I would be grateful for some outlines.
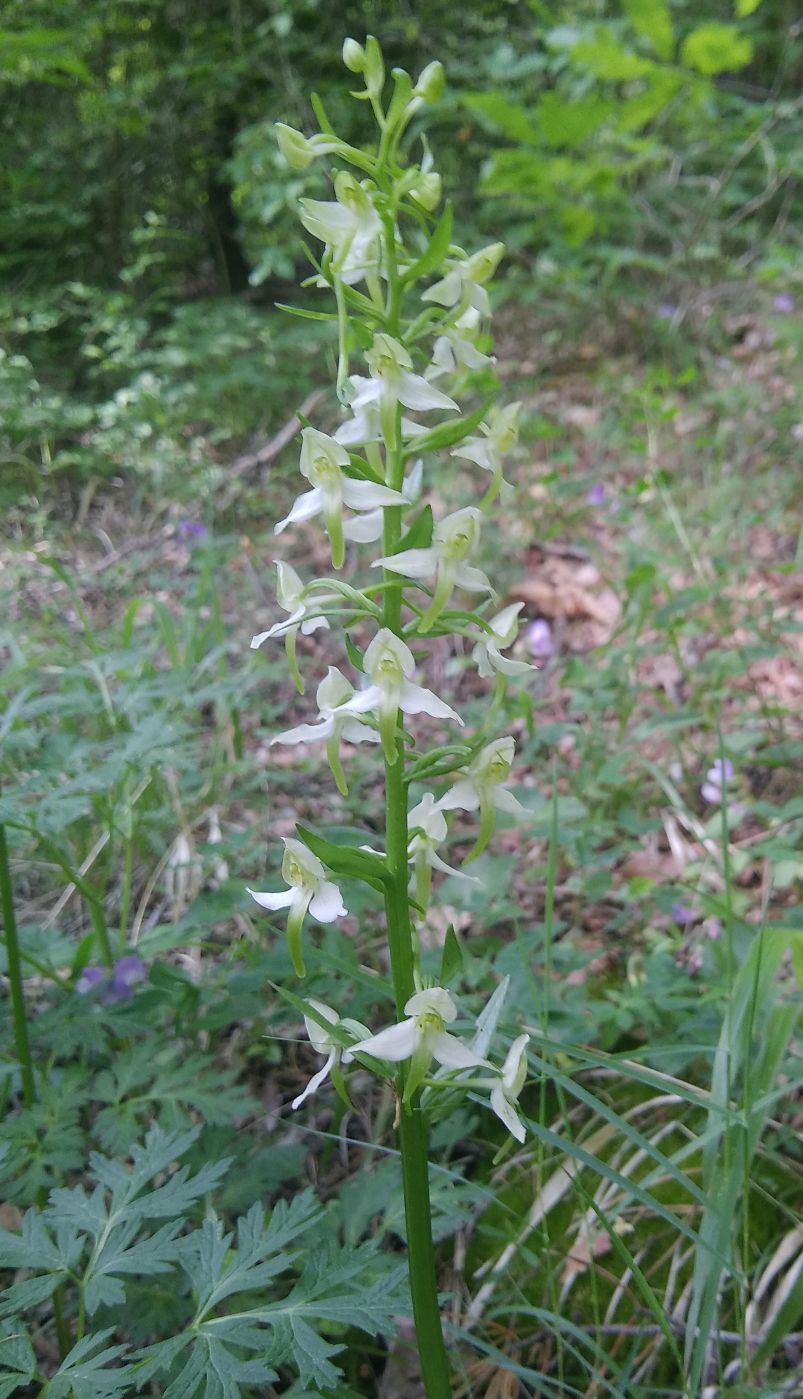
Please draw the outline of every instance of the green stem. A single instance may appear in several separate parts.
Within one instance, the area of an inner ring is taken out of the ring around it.
[[[20,1064],[24,1102],[29,1107],[33,1105],[36,1095],[26,1013],[20,955],[7,846],[4,826],[0,823],[0,897],[3,915],[8,968],[8,978],[10,987],[16,1052]]]
[[[427,1140],[418,1089],[400,1110],[400,1142],[408,1248],[408,1264],[415,1327],[426,1399],[450,1399],[449,1365],[443,1339],[437,1290],[429,1189]],[[409,873],[408,856],[407,789],[404,766],[404,731],[402,714],[398,714],[395,762],[385,761],[386,855],[391,878],[386,885],[385,904],[392,975],[398,1018],[403,1019],[405,1004],[415,989],[414,943],[407,889]],[[401,637],[401,589],[389,588],[383,598],[383,625]],[[384,513],[384,553],[392,553],[397,546],[401,530],[401,507],[388,507]],[[390,485],[403,477],[403,459],[399,448],[388,454],[387,479]],[[397,1085],[400,1103],[403,1099],[407,1069],[401,1065]]]

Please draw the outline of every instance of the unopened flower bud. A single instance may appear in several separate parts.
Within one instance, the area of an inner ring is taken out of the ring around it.
[[[300,132],[282,123],[276,123],[274,128],[277,142],[281,153],[287,162],[291,169],[299,171],[306,169],[315,157],[315,153],[306,137]]]
[[[373,35],[368,35],[366,39],[363,70],[365,78],[366,90],[375,97],[380,96],[385,83],[385,68],[379,43]]]
[[[435,172],[421,175],[410,191],[413,198],[425,209],[430,212],[435,209],[440,202],[442,191],[442,183],[441,176]]]
[[[418,79],[413,93],[428,104],[433,104],[439,101],[443,95],[446,83],[444,66],[437,60],[425,66]]]
[[[366,57],[364,47],[352,38],[346,38],[343,44],[342,56],[345,67],[354,73],[362,73],[365,68]]]

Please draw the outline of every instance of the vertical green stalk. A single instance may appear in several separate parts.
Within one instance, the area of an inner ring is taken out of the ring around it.
[[[408,1248],[408,1264],[415,1326],[426,1399],[449,1399],[451,1392],[448,1363],[441,1326],[432,1234],[426,1130],[420,1107],[420,1092],[416,1092],[408,1105],[400,1107],[399,1129]],[[405,1003],[415,991],[413,939],[408,896],[408,853],[407,786],[404,774],[404,727],[400,714],[397,727],[395,763],[385,761],[386,855],[391,878],[386,886],[385,905],[394,992],[398,1017],[403,1018]],[[389,587],[383,595],[383,624],[397,635],[401,635],[401,588]],[[401,507],[388,507],[384,513],[384,553],[389,554],[397,548],[401,532]],[[386,481],[395,488],[404,471],[401,450],[399,446],[388,458]],[[400,1104],[404,1095],[406,1065],[399,1068],[397,1087]],[[394,575],[385,573],[385,582],[394,582]],[[396,442],[400,442],[400,432],[397,427]]]
[[[0,823],[0,902],[3,914],[16,1053],[20,1064],[24,1102],[28,1107],[32,1106],[36,1096],[25,1005],[20,955],[7,846],[4,825]]]

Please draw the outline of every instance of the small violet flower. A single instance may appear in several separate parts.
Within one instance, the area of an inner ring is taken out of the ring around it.
[[[302,978],[305,974],[301,943],[301,930],[307,911],[320,923],[329,923],[347,914],[338,886],[325,878],[324,866],[301,841],[294,838],[283,838],[285,849],[282,865],[282,876],[290,887],[286,891],[277,893],[248,891],[260,907],[273,911],[288,908],[287,932],[289,949],[296,974]]]
[[[537,660],[546,659],[552,656],[554,649],[552,634],[549,623],[544,618],[536,618],[527,629],[526,636],[530,651]]]
[[[398,756],[396,727],[399,710],[408,715],[425,713],[433,717],[453,720],[462,726],[464,722],[455,711],[431,691],[414,683],[411,679],[415,668],[414,658],[408,646],[387,628],[382,628],[368,645],[364,657],[364,665],[369,684],[341,706],[341,711],[362,714],[373,712],[377,715],[385,758],[389,764],[395,763]]]
[[[515,1110],[517,1102],[527,1077],[527,1048],[530,1036],[522,1033],[511,1045],[501,1071],[500,1081],[493,1086],[490,1097],[490,1105],[492,1110],[516,1139],[520,1142],[524,1142],[526,1134],[525,1129]]]
[[[297,498],[287,516],[274,526],[275,533],[281,533],[290,524],[307,520],[322,513],[330,540],[333,566],[341,569],[344,560],[343,505],[359,511],[406,503],[402,494],[378,483],[353,479],[343,474],[342,468],[350,465],[350,457],[345,448],[333,438],[314,428],[308,427],[302,430],[301,472],[310,482],[313,489]]]
[[[177,528],[178,537],[184,540],[191,540],[201,538],[208,534],[207,526],[201,522],[187,519],[180,522]]]
[[[696,915],[693,910],[689,908],[679,901],[674,901],[671,906],[671,915],[673,920],[679,927],[684,928],[696,921]]]
[[[84,968],[76,983],[75,989],[78,994],[84,995],[99,989],[101,1002],[107,1006],[131,999],[136,985],[147,978],[147,967],[144,961],[136,954],[131,953],[119,958],[110,973],[107,968],[94,965],[90,965]]]
[[[501,650],[509,648],[515,641],[518,633],[518,615],[524,604],[519,602],[505,608],[488,622],[489,631],[483,632],[473,649],[472,656],[476,664],[480,677],[487,679],[491,677],[495,671],[507,675],[521,675],[535,668],[530,663],[509,659],[500,654]]]
[[[432,546],[403,550],[375,561],[373,567],[382,567],[412,579],[435,577],[435,587],[430,606],[420,620],[418,629],[422,633],[428,631],[448,603],[454,588],[460,587],[468,591],[494,591],[486,573],[467,562],[479,548],[481,524],[481,512],[475,507],[466,507],[447,516],[434,527]]]
[[[585,498],[586,502],[589,506],[600,506],[604,504],[606,500],[606,492],[605,487],[602,483],[596,482],[588,491]]]
[[[271,744],[295,745],[305,743],[325,742],[327,759],[338,789],[342,795],[349,795],[340,757],[340,744],[342,740],[354,744],[364,742],[379,743],[379,733],[356,719],[350,711],[344,711],[343,707],[355,694],[354,688],[336,667],[330,666],[326,675],[317,688],[316,699],[319,709],[319,721],[314,724],[301,724],[270,739]]]
[[[795,304],[794,299],[791,294],[784,292],[774,296],[773,305],[775,311],[780,314],[791,314],[795,308]]]
[[[438,986],[414,993],[405,1004],[404,1013],[408,1018],[383,1030],[355,1046],[354,1053],[365,1053],[390,1062],[411,1061],[405,1091],[405,1102],[409,1100],[423,1080],[433,1059],[443,1067],[450,1069],[465,1069],[479,1066],[488,1068],[487,1063],[444,1028],[457,1018],[457,1009],[450,992]]]
[[[732,781],[734,777],[734,770],[733,763],[728,759],[722,760],[716,759],[706,773],[706,778],[700,789],[701,795],[705,801],[714,804],[721,804],[724,790]]]

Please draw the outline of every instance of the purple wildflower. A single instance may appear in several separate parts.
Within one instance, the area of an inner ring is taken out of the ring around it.
[[[200,538],[206,536],[208,532],[207,526],[201,522],[187,519],[180,522],[177,528],[178,537],[184,540],[191,540]]]
[[[671,906],[671,915],[675,923],[680,927],[685,927],[694,922],[696,918],[694,911],[678,901],[674,901]]]
[[[528,645],[532,655],[537,659],[545,659],[551,656],[554,650],[551,629],[548,622],[542,618],[538,618],[531,623],[527,629],[526,636]]]
[[[659,319],[666,320],[671,320],[675,315],[677,310],[676,306],[670,303],[661,303],[657,308],[656,314]]]
[[[143,960],[136,954],[126,954],[116,962],[111,979],[111,986],[115,991],[122,992],[127,996],[131,994],[133,986],[147,978],[147,967]]]
[[[76,992],[81,995],[85,995],[94,990],[106,980],[107,972],[105,968],[93,965],[88,965],[82,971],[75,985]]]
[[[774,310],[781,314],[791,314],[795,308],[794,298],[787,292],[777,294],[773,301]]]
[[[598,482],[593,485],[586,494],[586,503],[591,506],[600,506],[604,504],[606,499],[606,490],[603,484]]]
[[[706,773],[706,778],[700,789],[702,797],[713,805],[722,803],[723,790],[734,778],[734,767],[730,759],[721,760],[716,758]]]

